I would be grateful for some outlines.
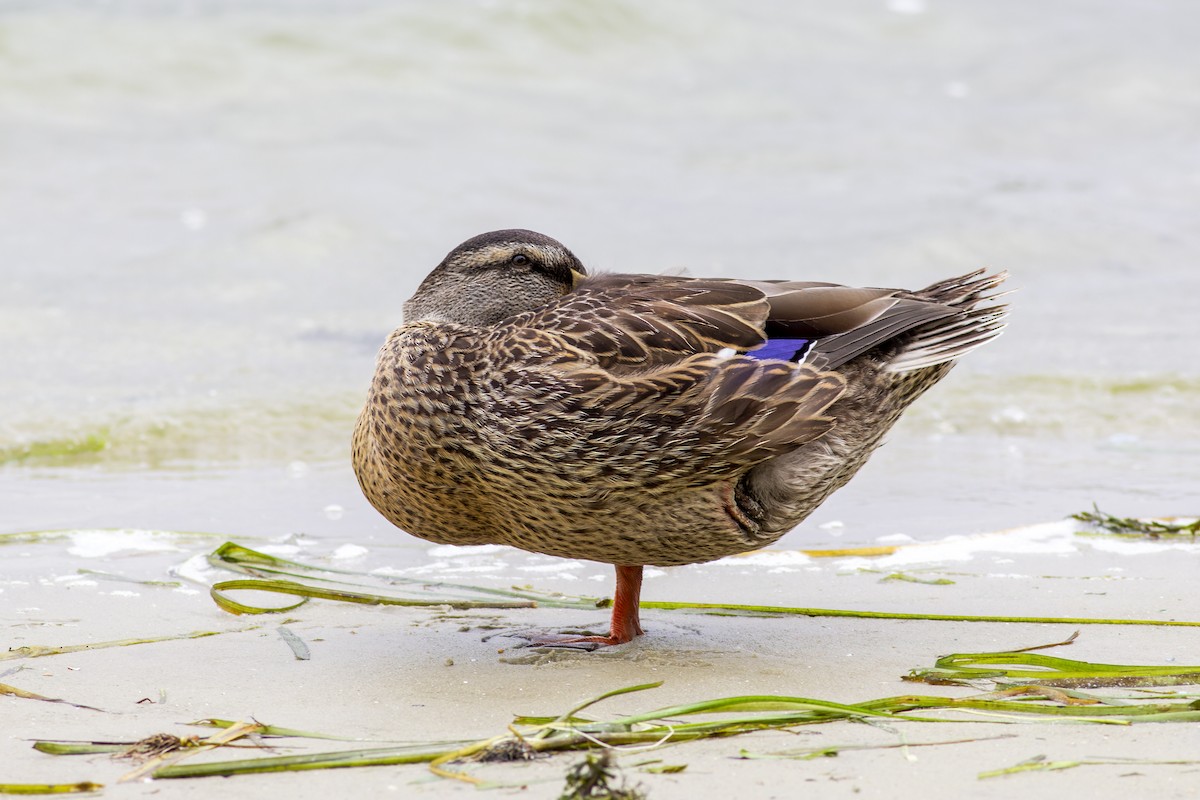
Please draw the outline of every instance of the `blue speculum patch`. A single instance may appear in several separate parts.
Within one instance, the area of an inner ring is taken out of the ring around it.
[[[796,338],[773,338],[760,348],[746,353],[750,356],[759,359],[778,359],[796,362],[801,362],[811,346],[812,340]]]

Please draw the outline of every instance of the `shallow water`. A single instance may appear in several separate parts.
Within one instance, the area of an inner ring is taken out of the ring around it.
[[[783,544],[908,534],[921,538],[1057,518],[1095,503],[1121,514],[1195,513],[1200,431],[1200,373],[1196,366],[1200,174],[1200,55],[1183,32],[1200,20],[1193,5],[871,2],[849,4],[580,2],[310,3],[30,3],[0,3],[0,281],[0,531],[103,525],[283,534],[310,529],[347,542],[394,533],[358,498],[348,466],[348,434],[377,349],[418,280],[458,241],[488,228],[527,226],[560,238],[592,267],[915,286],[981,265],[1011,270],[1016,293],[1010,332],[972,357],[910,412],[869,468]],[[346,510],[335,526],[324,509]]]

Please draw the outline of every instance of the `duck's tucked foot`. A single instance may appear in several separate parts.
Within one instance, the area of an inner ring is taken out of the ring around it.
[[[766,509],[758,499],[750,493],[744,479],[738,481],[735,485],[732,492],[732,501],[729,505],[728,512],[745,532],[753,536],[758,534],[761,528],[760,523],[766,515]]]

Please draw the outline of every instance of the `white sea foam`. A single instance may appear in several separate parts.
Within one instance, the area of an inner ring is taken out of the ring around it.
[[[1079,524],[1071,519],[982,534],[966,536],[953,536],[937,541],[900,547],[894,553],[880,557],[853,557],[836,561],[839,569],[888,568],[921,564],[969,561],[986,554],[997,556],[1026,555],[1053,555],[1065,557],[1087,549],[1127,556],[1160,553],[1168,549],[1200,554],[1200,545],[1187,540],[1135,540],[1104,536],[1078,537]],[[993,558],[996,564],[1014,563],[1012,558]]]
[[[778,567],[802,566],[812,563],[812,558],[804,553],[796,550],[761,550],[746,554],[727,557],[712,563],[722,566],[758,566],[771,568]]]
[[[1122,556],[1132,556],[1160,553],[1170,550],[1200,555],[1200,544],[1187,539],[1130,539],[1104,536],[1080,537],[1080,525],[1071,519],[974,535],[953,535],[940,540],[923,542],[903,534],[878,537],[876,543],[896,546],[895,551],[883,556],[852,556],[834,559],[815,559],[798,550],[763,550],[725,558],[712,563],[717,566],[752,566],[766,569],[772,573],[794,571],[798,568],[819,569],[824,565],[832,566],[837,572],[850,572],[865,569],[874,570],[953,562],[960,563],[987,556],[993,565],[1016,564],[1018,559],[1010,557],[1031,555],[1067,557],[1090,549]],[[994,575],[1015,578],[1027,576],[1009,572]],[[1108,572],[1121,572],[1123,567],[1111,567]]]
[[[485,544],[487,545],[437,545],[428,550],[429,555],[436,558],[442,558],[451,557],[455,558],[467,555],[489,555],[503,552],[508,549],[500,545]]]
[[[71,555],[86,558],[96,558],[123,552],[176,552],[182,549],[172,541],[171,534],[159,531],[132,529],[98,529],[73,531],[70,535],[72,543],[68,550]]]
[[[1078,550],[1075,539],[1076,523],[1067,520],[978,535],[954,535],[938,541],[902,546],[889,555],[877,557],[853,557],[836,560],[838,569],[889,568],[921,564],[969,561],[985,553],[1031,555],[1071,554]]]
[[[367,548],[362,546],[350,543],[347,543],[340,546],[331,554],[331,558],[338,560],[347,560],[361,557],[365,555],[369,552]]]
[[[518,566],[517,569],[522,572],[551,573],[583,569],[585,565],[581,562],[577,561],[567,561],[558,560],[551,562],[529,564]]]
[[[182,563],[169,568],[168,573],[175,577],[208,587],[214,582],[212,575],[216,571],[207,560],[207,555],[199,554],[191,557]]]

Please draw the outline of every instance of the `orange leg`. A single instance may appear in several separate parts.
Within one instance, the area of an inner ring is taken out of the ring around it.
[[[642,565],[634,566],[616,565],[616,586],[614,594],[610,632],[609,636],[580,636],[550,635],[529,637],[529,645],[554,647],[593,644],[599,647],[626,643],[643,633],[639,618],[640,596],[643,574]],[[596,649],[595,647],[580,649]]]
[[[629,641],[643,633],[640,623],[639,613],[640,607],[640,596],[643,574],[643,566],[628,566],[616,565],[616,581],[610,630],[610,635],[606,638],[594,639],[606,645],[621,644]]]

